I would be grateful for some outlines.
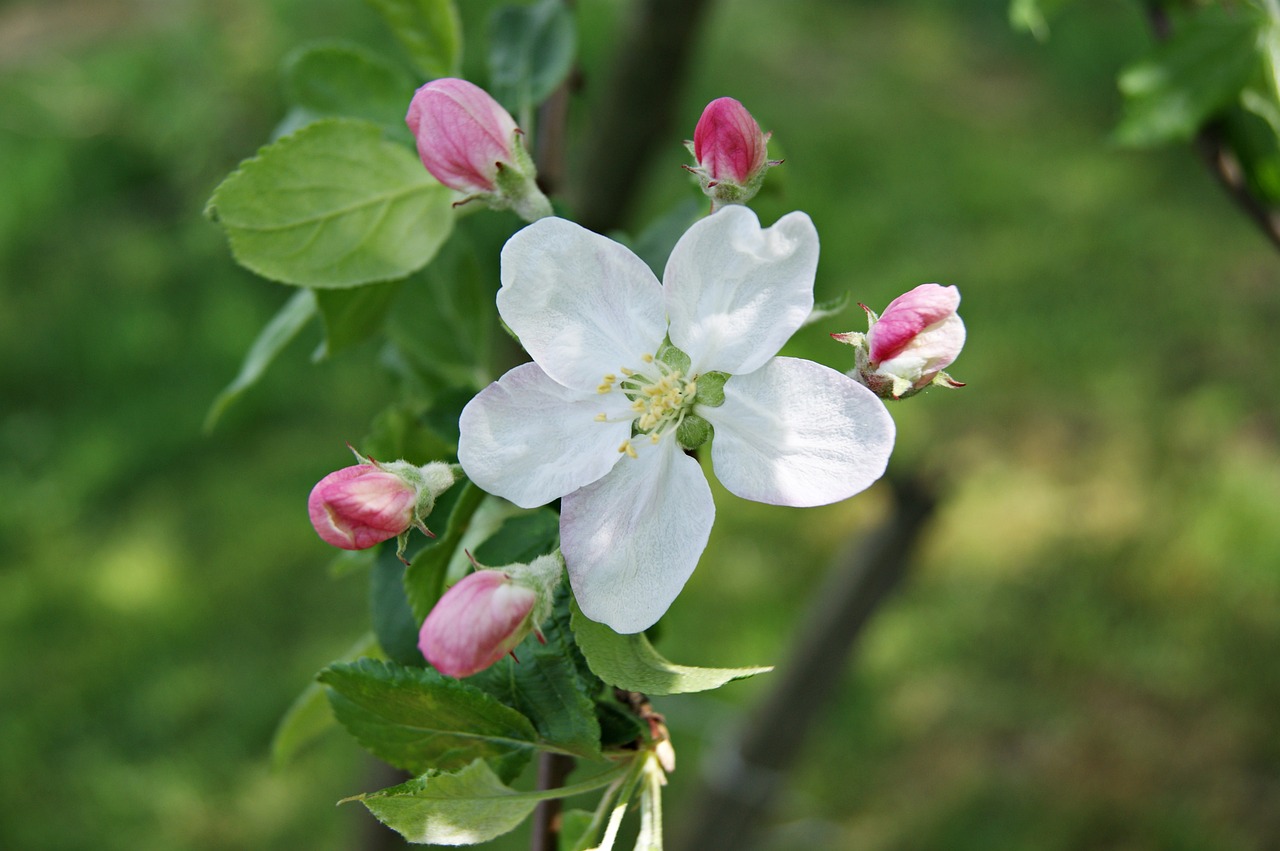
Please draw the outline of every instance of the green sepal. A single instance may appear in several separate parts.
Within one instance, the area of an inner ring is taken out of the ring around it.
[[[643,633],[620,635],[607,626],[591,620],[582,614],[575,601],[572,610],[572,627],[577,642],[591,670],[606,683],[630,691],[636,691],[655,696],[712,690],[734,680],[746,678],[771,671],[773,667],[725,668],[700,668],[674,664],[657,653]]]
[[[714,429],[712,424],[705,419],[695,414],[687,414],[680,422],[676,431],[676,438],[679,444],[684,450],[695,450],[714,438]]]
[[[328,688],[329,700],[339,721],[366,749],[390,764],[419,775],[429,770],[450,771],[461,769],[476,759],[484,759],[504,782],[518,775],[539,745],[536,730],[526,717],[475,687],[427,669],[405,667],[389,662],[363,659],[354,663],[331,665],[320,673],[318,680]]]
[[[681,350],[673,345],[667,337],[660,346],[655,356],[657,360],[661,361],[673,370],[678,371],[684,376],[688,377],[691,366],[691,358]]]
[[[727,373],[719,371],[710,371],[699,374],[696,379],[697,387],[695,398],[696,404],[711,407],[718,407],[724,404],[724,385],[731,376]]]

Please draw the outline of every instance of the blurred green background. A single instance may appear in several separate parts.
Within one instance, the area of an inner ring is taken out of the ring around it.
[[[947,494],[906,586],[874,620],[806,752],[764,844],[771,849],[1264,849],[1280,845],[1280,464],[1277,457],[1279,280],[1275,253],[1228,202],[1190,151],[1125,152],[1105,141],[1118,113],[1114,73],[1149,44],[1137,4],[1093,4],[1064,14],[1043,46],[1009,30],[1000,0],[871,2],[720,0],[682,100],[681,125],[651,175],[646,217],[687,191],[681,145],[708,99],[729,93],[744,102],[787,152],[756,208],[766,222],[793,208],[810,212],[823,239],[819,297],[848,292],[874,308],[925,280],[960,285],[970,342],[951,373],[970,386],[893,406],[901,434],[894,466],[927,470]],[[271,730],[296,692],[368,627],[363,577],[330,577],[331,552],[312,533],[303,508],[311,484],[339,465],[391,392],[370,345],[334,362],[309,363],[314,337],[296,344],[207,438],[200,421],[254,336],[290,292],[239,269],[201,208],[218,180],[265,141],[281,114],[278,62],[303,39],[344,37],[394,51],[365,4],[324,0],[17,0],[0,4],[0,707],[0,849],[355,849],[368,842],[364,812],[332,802],[381,782],[355,743],[334,733],[279,772],[267,762]],[[843,505],[803,511],[749,504],[716,490],[719,517],[707,555],[666,621],[660,649],[679,662],[731,665],[780,663],[831,555],[887,511],[881,486]],[[669,825],[678,822],[703,753],[770,687],[768,675],[712,694],[662,699],[682,762],[669,787]],[[580,2],[586,101],[598,94],[619,2]],[[865,326],[858,309],[798,335],[793,351],[842,368],[849,358],[824,332]]]

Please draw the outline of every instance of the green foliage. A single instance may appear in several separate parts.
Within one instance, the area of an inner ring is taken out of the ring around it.
[[[256,157],[245,162],[217,188],[205,211],[224,228],[236,260],[256,273],[284,283],[322,288],[338,288],[402,278],[427,264],[452,231],[451,194],[425,171],[417,157],[402,146],[385,141],[375,124],[350,119],[325,119],[311,124],[261,149]]]
[[[1028,31],[1039,40],[1048,38],[1048,19],[1073,0],[1011,0],[1008,12],[1010,23],[1014,28]]]
[[[240,370],[234,380],[219,393],[207,412],[203,430],[211,432],[226,409],[246,391],[259,381],[271,363],[297,334],[310,322],[317,312],[317,302],[313,290],[304,290],[294,294],[264,327],[246,354]]]
[[[571,71],[576,53],[576,28],[572,14],[562,0],[539,0],[529,5],[505,5],[494,10],[489,23],[489,57],[491,94],[512,112],[524,127],[529,123],[524,117],[555,90]]]
[[[418,624],[424,620],[443,592],[443,584],[448,565],[458,547],[474,513],[487,495],[468,480],[450,489],[445,496],[455,495],[456,503],[447,516],[447,524],[443,530],[433,528],[438,538],[427,543],[420,552],[413,557],[404,577],[405,593]]]
[[[304,747],[336,724],[324,688],[317,682],[313,681],[300,693],[279,721],[271,742],[271,757],[274,768],[280,769]],[[354,661],[377,653],[378,643],[374,635],[370,634],[360,638],[338,661]]]
[[[1139,146],[1190,140],[1206,122],[1237,102],[1244,87],[1260,71],[1259,36],[1263,18],[1247,6],[1229,10],[1213,5],[1181,20],[1169,39],[1155,48],[1149,56],[1124,70],[1118,82],[1125,99],[1125,114],[1114,134],[1120,143]]]
[[[391,137],[408,141],[410,137],[405,122],[405,115],[414,91],[414,83],[401,69],[367,48],[354,44],[325,44],[298,48],[286,58],[283,67],[284,90],[289,102],[314,117],[346,117],[366,120],[378,125]]]
[[[316,302],[325,330],[325,339],[317,354],[318,358],[327,357],[371,338],[382,329],[388,313],[401,289],[403,281],[383,283],[347,289],[315,289]]]
[[[429,78],[456,76],[461,66],[463,46],[460,18],[454,0],[366,0],[369,4],[379,12],[418,70]]]
[[[563,584],[553,615],[541,628],[545,643],[532,634],[515,651],[516,661],[508,657],[468,679],[470,683],[484,690],[531,719],[543,740],[575,755],[589,759],[601,759],[601,727],[597,720],[593,696],[600,691],[600,683],[587,668],[577,647],[570,626],[569,595]]]
[[[474,556],[479,563],[496,567],[517,563],[529,563],[539,556],[552,552],[558,544],[559,534],[559,514],[547,508],[539,508],[507,519],[497,532],[475,549]]]
[[[578,644],[592,672],[606,683],[623,689],[657,696],[704,691],[718,688],[731,681],[750,677],[771,671],[773,667],[735,668],[702,668],[673,664],[657,653],[643,633],[620,635],[605,625],[597,623],[584,616],[574,603],[572,615],[572,627]]]
[[[453,774],[433,772],[394,787],[353,798],[360,801],[381,821],[398,832],[410,842],[445,845],[468,845],[488,841],[512,830],[528,817],[539,802],[595,790],[613,781],[629,768],[626,763],[580,783],[548,791],[518,792],[505,785],[484,761],[478,760]]]
[[[390,660],[407,667],[425,667],[426,661],[418,647],[418,640],[420,620],[416,619],[407,599],[405,581],[406,567],[396,555],[396,542],[392,540],[379,545],[377,555],[370,573],[370,610],[373,627],[379,646]],[[442,570],[428,578],[435,581],[430,587],[437,598],[442,593],[444,576]],[[427,594],[428,577],[419,577],[419,583]],[[429,546],[420,550],[415,560],[431,550]]]
[[[509,780],[519,774],[537,746],[537,732],[526,718],[477,688],[426,669],[401,667],[390,662],[367,660],[331,665],[319,674],[319,681],[328,687],[329,700],[340,723],[368,750],[391,764],[419,775],[430,770],[451,771],[461,768],[478,758],[487,761],[499,777]]]

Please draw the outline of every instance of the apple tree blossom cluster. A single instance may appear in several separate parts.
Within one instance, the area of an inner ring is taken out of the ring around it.
[[[896,438],[888,403],[936,386],[962,387],[945,372],[965,340],[956,287],[925,283],[899,296],[879,315],[867,307],[868,331],[830,334],[855,351],[830,346],[832,366],[784,354],[788,341],[825,314],[814,306],[821,247],[815,222],[798,210],[766,223],[748,206],[779,161],[769,157],[770,136],[740,102],[726,96],[709,102],[693,130],[691,173],[705,211],[655,259],[576,223],[558,198],[555,209],[540,185],[527,134],[498,99],[467,79],[439,74],[413,93],[404,116],[417,156],[368,121],[322,116],[274,142],[225,181],[209,204],[241,262],[267,276],[302,288],[256,345],[267,352],[318,314],[337,348],[336,330],[368,335],[368,316],[391,317],[401,287],[421,289],[432,311],[467,302],[456,324],[505,329],[518,343],[522,361],[494,377],[483,352],[462,363],[470,336],[439,346],[440,317],[397,316],[419,332],[389,336],[389,361],[419,389],[381,414],[356,463],[324,475],[311,491],[307,512],[320,539],[342,550],[368,554],[375,643],[318,675],[334,717],[374,754],[417,776],[403,785],[358,797],[377,817],[415,843],[474,844],[512,829],[536,804],[507,786],[536,752],[600,761],[609,768],[563,793],[603,789],[600,806],[575,848],[611,848],[629,803],[640,803],[642,848],[661,848],[660,797],[675,751],[649,696],[709,689],[765,670],[680,667],[663,660],[644,635],[674,604],[707,549],[716,514],[709,473],[735,498],[778,506],[813,507],[844,501],[873,485],[885,473]],[[484,231],[466,220],[487,208],[523,220],[484,256]],[[507,91],[523,117],[536,102],[531,83]],[[314,709],[303,708],[296,723],[314,729]]]

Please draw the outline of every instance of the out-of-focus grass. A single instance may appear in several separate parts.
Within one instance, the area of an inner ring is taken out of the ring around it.
[[[1107,147],[1116,66],[1146,43],[1133,8],[1084,9],[1059,21],[1045,46],[1008,32],[999,2],[871,4],[723,0],[684,99],[685,136],[711,96],[740,97],[787,151],[757,209],[766,221],[797,207],[811,213],[823,238],[820,296],[847,291],[875,308],[923,280],[960,284],[970,341],[953,373],[970,386],[897,404],[899,464],[939,475],[949,493],[908,585],[871,627],[783,802],[773,848],[1265,848],[1280,836],[1277,648],[1280,644],[1280,470],[1276,450],[1276,260],[1185,151],[1134,154]],[[300,38],[345,36],[386,45],[373,17],[358,4],[267,3],[14,3],[0,10],[6,62],[0,69],[0,452],[0,843],[5,849],[355,847],[358,812],[331,803],[370,784],[356,746],[335,735],[278,774],[265,761],[271,728],[295,692],[366,627],[361,578],[330,579],[301,507],[311,483],[345,458],[341,441],[359,437],[385,393],[371,350],[315,367],[297,345],[208,439],[197,431],[206,406],[286,291],[237,269],[199,208],[218,179],[266,138],[280,111],[273,69]],[[744,503],[720,491],[713,543],[663,630],[663,651],[692,664],[785,663],[785,647],[832,552],[884,512],[884,495],[876,489],[842,506],[800,511]],[[707,745],[770,684],[764,676],[712,695],[664,700],[683,763],[669,787],[675,820]],[[858,309],[800,334],[790,350],[835,366],[848,357],[825,333],[862,327]],[[654,173],[645,215],[657,214],[685,189],[675,139]],[[605,25],[611,4],[580,4],[592,28]],[[604,60],[603,42],[589,32],[588,73]]]

